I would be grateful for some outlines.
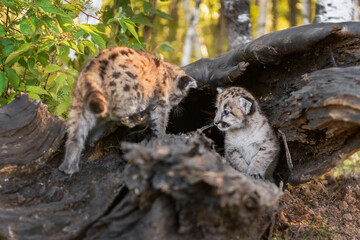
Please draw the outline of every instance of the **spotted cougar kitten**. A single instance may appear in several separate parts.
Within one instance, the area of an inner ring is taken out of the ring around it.
[[[133,127],[140,122],[134,121],[128,121],[128,118],[135,115],[139,112],[144,111],[150,106],[160,102],[162,103],[151,109],[150,116],[152,123],[152,129],[155,135],[160,136],[164,135],[168,121],[169,113],[172,107],[180,103],[183,98],[185,98],[190,88],[197,88],[197,83],[180,68],[176,66],[162,61],[147,53],[124,47],[117,47],[104,50],[87,63],[79,75],[76,83],[72,105],[67,126],[68,138],[67,137],[65,159],[58,169],[68,174],[71,174],[79,170],[79,166],[80,156],[89,132],[96,124],[97,120],[107,118],[113,121],[119,121],[129,127]]]
[[[253,96],[249,92],[242,88],[238,87],[232,87],[225,90],[218,89],[219,93],[216,104],[217,110],[214,123],[221,131],[225,131],[225,157],[231,166],[237,170],[244,173],[257,178],[272,180],[272,175],[277,162],[278,153],[280,148],[277,136],[271,127],[267,119],[261,111],[259,105]]]

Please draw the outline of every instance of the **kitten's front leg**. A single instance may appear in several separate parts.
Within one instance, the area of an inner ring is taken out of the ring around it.
[[[59,166],[59,170],[67,174],[72,174],[79,171],[79,164],[81,153],[84,147],[86,138],[88,134],[90,129],[95,125],[96,120],[96,116],[90,112],[86,111],[82,113],[76,113],[76,111],[72,111],[70,115],[68,131],[68,135],[66,143],[66,149],[65,158],[61,165]]]
[[[257,179],[265,179],[265,174],[267,169],[272,162],[275,158],[275,154],[276,154],[275,150],[267,149],[267,147],[261,147],[259,151],[256,155],[252,160],[248,169],[247,174]]]
[[[238,150],[234,149],[230,149],[226,151],[225,155],[226,159],[233,168],[240,172],[245,173],[246,173],[249,167],[249,166],[246,162],[241,155]]]
[[[165,136],[166,132],[166,127],[167,127],[170,109],[170,107],[166,102],[165,104],[161,104],[159,105],[151,112],[150,117],[152,124],[152,129],[154,134],[158,137],[160,137]]]

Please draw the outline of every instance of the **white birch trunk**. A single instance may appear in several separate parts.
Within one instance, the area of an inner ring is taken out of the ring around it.
[[[195,9],[194,9],[186,35],[183,47],[183,52],[180,65],[182,66],[186,65],[190,63],[191,56],[193,43],[195,34],[196,34],[196,28],[199,18],[199,10],[200,0],[197,0],[196,3]],[[186,4],[185,2],[189,2],[188,1],[184,1],[184,3]]]
[[[310,16],[308,0],[302,0],[302,6],[303,20],[303,24],[305,25],[310,24]]]
[[[318,0],[316,4],[316,14],[314,19],[314,23],[322,23],[337,22],[354,21],[358,21],[358,10],[356,0]]]
[[[260,0],[259,9],[258,26],[257,33],[257,37],[259,37],[265,34],[266,25],[266,21],[268,6],[268,0]]]

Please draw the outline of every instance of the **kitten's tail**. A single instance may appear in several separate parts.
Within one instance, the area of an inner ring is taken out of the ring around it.
[[[97,115],[104,116],[107,114],[108,110],[108,103],[102,90],[94,81],[88,81],[86,84],[86,93],[84,99],[88,109]]]

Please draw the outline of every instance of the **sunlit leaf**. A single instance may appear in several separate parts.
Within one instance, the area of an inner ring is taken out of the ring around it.
[[[51,73],[61,70],[62,68],[57,65],[53,64],[50,64],[46,66],[45,69],[45,73]]]
[[[56,113],[56,115],[60,115],[64,113],[65,111],[66,113],[66,111],[70,105],[70,98],[68,97],[66,98],[65,99],[65,100],[56,107],[55,115]]]
[[[92,33],[90,34],[92,39],[101,49],[105,49],[106,47],[106,43],[104,39],[100,36],[96,34]]]
[[[60,89],[64,86],[66,77],[65,73],[60,73],[62,72],[58,73],[54,81],[55,81],[56,85],[56,91],[55,89],[56,95]]]
[[[140,42],[138,36],[138,35],[135,29],[135,25],[131,20],[125,21],[126,20],[128,19],[125,19],[124,21],[125,24],[130,33],[136,38],[138,42]]]
[[[7,64],[11,62],[13,60],[20,56],[20,55],[33,48],[33,46],[29,43],[24,43],[19,49],[11,53],[6,59],[5,64]]]
[[[49,95],[49,94],[46,90],[39,86],[27,86],[26,89],[27,93],[28,91],[30,95],[30,93],[41,95]]]

